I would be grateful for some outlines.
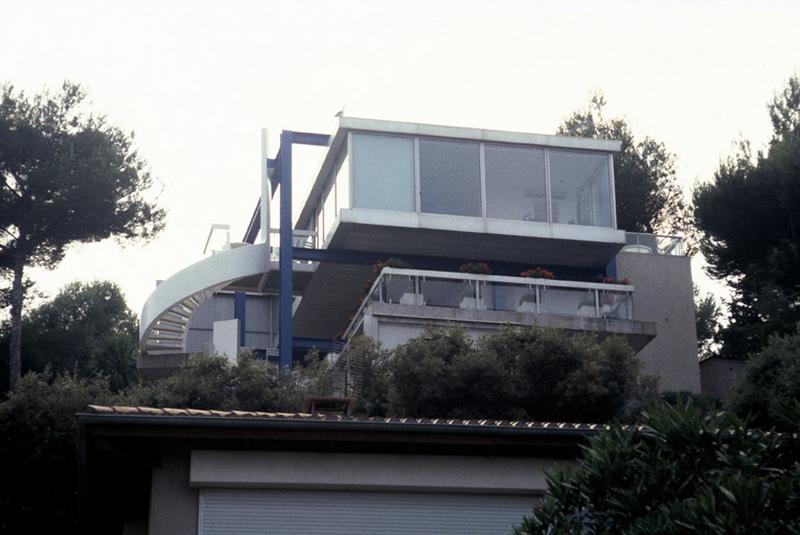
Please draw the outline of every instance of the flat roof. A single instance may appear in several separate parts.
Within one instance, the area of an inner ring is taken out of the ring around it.
[[[342,131],[361,131],[450,138],[480,141],[531,145],[610,152],[619,152],[621,148],[621,141],[569,136],[555,135],[463,127],[381,120],[351,117],[340,117],[337,135]]]

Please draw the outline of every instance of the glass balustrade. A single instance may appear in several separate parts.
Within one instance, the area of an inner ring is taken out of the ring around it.
[[[625,320],[633,320],[633,289],[630,285],[592,283],[529,278],[428,271],[408,269],[385,268],[374,283],[346,332],[346,338],[360,325],[366,307],[371,303],[380,303],[522,313]]]

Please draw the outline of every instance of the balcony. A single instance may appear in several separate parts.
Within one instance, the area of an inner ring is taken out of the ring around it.
[[[654,254],[666,256],[685,256],[685,252],[683,240],[677,236],[662,235],[654,234],[626,232],[626,244],[621,251],[624,252],[646,254]]]
[[[625,336],[637,351],[655,336],[655,328],[651,323],[636,321],[634,315],[634,287],[626,284],[609,284],[473,274],[406,269],[385,268],[373,284],[357,312],[345,331],[345,338],[361,333],[365,316],[372,314],[407,318],[411,317],[422,323],[439,321],[493,324],[497,327],[507,324],[527,325],[534,324],[547,325],[567,330],[594,332],[602,335],[615,334]]]

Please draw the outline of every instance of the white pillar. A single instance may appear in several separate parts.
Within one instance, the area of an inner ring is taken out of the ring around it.
[[[230,320],[214,321],[213,326],[212,342],[214,352],[226,358],[232,363],[236,364],[239,351],[239,319]]]
[[[269,245],[270,237],[269,229],[270,221],[271,182],[267,165],[267,158],[269,157],[268,136],[268,128],[261,128],[261,201],[260,212],[261,242]]]

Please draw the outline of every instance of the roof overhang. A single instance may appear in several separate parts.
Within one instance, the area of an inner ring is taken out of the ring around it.
[[[383,210],[351,209],[341,211],[330,233],[325,248],[373,251],[390,251],[396,255],[424,255],[457,258],[468,258],[539,265],[557,265],[584,268],[604,268],[625,244],[625,232],[611,228],[553,224]]]
[[[315,443],[329,450],[363,450],[372,445],[381,451],[414,449],[428,446],[443,450],[459,451],[463,447],[486,447],[495,455],[512,452],[523,454],[531,448],[566,449],[574,454],[587,437],[606,428],[601,424],[509,421],[499,420],[329,416],[320,414],[201,410],[191,409],[161,409],[157,408],[89,406],[84,412],[78,413],[77,420],[84,437],[111,437],[135,439],[165,439],[195,440],[199,443],[211,441],[224,448],[234,447],[239,442],[255,443],[265,440],[273,450],[280,444],[288,451],[294,448],[307,449]]]

